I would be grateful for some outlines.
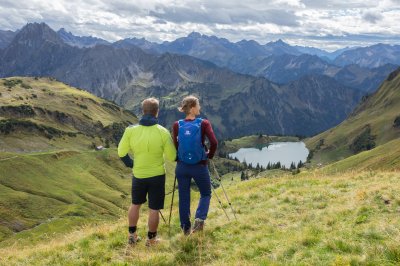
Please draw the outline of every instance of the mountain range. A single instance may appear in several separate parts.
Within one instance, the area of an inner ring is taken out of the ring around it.
[[[298,45],[291,46],[280,39],[276,41],[269,42],[263,45],[253,40],[242,40],[235,43],[223,38],[204,35],[197,32],[192,32],[188,36],[179,38],[173,41],[165,41],[161,43],[151,42],[143,38],[127,38],[114,42],[110,42],[97,37],[87,36],[77,36],[61,28],[57,32],[60,38],[67,44],[81,48],[89,48],[100,44],[118,47],[128,47],[132,45],[139,47],[145,51],[153,53],[165,53],[165,52],[188,55],[200,58],[214,63],[219,66],[233,66],[235,61],[244,60],[264,59],[270,56],[289,55],[293,55],[298,56],[303,54],[314,55],[329,63],[340,66],[356,64],[362,67],[370,68],[374,68],[389,64],[400,65],[400,45],[390,45],[381,43],[366,47],[348,47],[329,52],[318,48]],[[15,36],[20,31],[0,30],[0,49],[7,47]]]
[[[173,42],[154,43],[141,39],[134,38],[121,40],[112,44],[117,47],[128,47],[134,45],[139,47],[148,52],[161,54],[167,52],[177,54],[184,54],[212,62],[218,66],[225,67],[239,73],[265,77],[273,82],[285,84],[307,75],[322,74],[332,77],[344,85],[356,88],[366,92],[374,91],[380,84],[384,78],[400,64],[400,46],[394,46],[381,44],[369,47],[359,48],[355,47],[343,49],[330,53],[317,48],[297,46],[292,46],[280,40],[261,45],[255,41],[244,40],[233,43],[224,38],[203,35],[194,32],[185,37],[179,38]],[[378,51],[377,47],[382,47]]]
[[[119,48],[108,45],[100,45],[83,49],[66,44],[57,33],[45,24],[27,24],[15,37],[9,46],[4,49],[1,54],[0,76],[51,76],[68,84],[85,89],[99,96],[112,100],[137,113],[140,102],[144,97],[155,96],[161,99],[164,112],[160,116],[161,123],[169,125],[181,115],[175,110],[181,98],[188,93],[195,93],[201,97],[204,108],[204,115],[215,120],[216,131],[221,136],[232,136],[236,134],[248,134],[259,130],[269,134],[295,134],[308,135],[317,133],[341,122],[361,98],[362,93],[338,83],[333,79],[317,75],[312,78],[313,82],[308,82],[306,78],[287,85],[277,85],[264,78],[236,73],[228,69],[219,67],[210,62],[201,60],[190,56],[167,53],[161,54],[150,54],[135,46]],[[302,89],[310,97],[305,106],[299,99]],[[328,98],[334,108],[327,110],[325,100]],[[304,86],[302,82],[315,85],[312,90]],[[307,127],[302,123],[307,121]]]
[[[87,90],[98,96],[112,100],[126,108],[138,113],[141,100],[145,97],[152,96],[160,98],[163,111],[160,115],[160,122],[168,126],[182,115],[177,112],[177,107],[182,97],[190,93],[200,96],[203,106],[203,115],[213,120],[216,133],[222,138],[261,132],[268,134],[313,135],[340,123],[350,113],[364,93],[374,91],[374,86],[380,83],[386,73],[392,71],[395,66],[389,65],[373,69],[365,69],[353,64],[341,68],[325,61],[314,55],[301,54],[297,49],[281,41],[260,45],[253,41],[244,41],[232,43],[225,39],[193,33],[187,37],[171,42],[165,42],[158,47],[142,38],[140,47],[132,43],[137,39],[126,40],[109,45],[96,38],[77,38],[63,30],[56,32],[45,24],[31,23],[21,29],[4,49],[0,50],[0,77],[19,76],[49,76],[73,86]],[[214,62],[203,60],[213,58],[221,64],[227,58],[231,58],[231,62],[238,62],[237,55],[242,53],[248,64],[244,61],[241,68],[253,73],[238,73],[227,67],[222,67]],[[257,57],[260,53],[268,54],[268,57]],[[164,47],[167,52],[160,51],[160,47]],[[258,63],[255,68],[250,61]]]

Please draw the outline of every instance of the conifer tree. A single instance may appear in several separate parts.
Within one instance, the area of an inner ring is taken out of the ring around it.
[[[241,181],[247,180],[246,179],[246,177],[244,172],[242,170],[241,174],[241,178],[240,176]]]

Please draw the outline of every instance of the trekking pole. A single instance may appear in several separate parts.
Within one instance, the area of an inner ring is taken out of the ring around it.
[[[173,187],[172,195],[172,199],[170,208],[169,219],[168,224],[169,230],[168,228],[168,233],[170,236],[170,224],[171,220],[172,210],[174,199],[174,195],[176,184],[176,179],[177,179],[175,175],[175,177]]]
[[[218,196],[216,192],[215,191],[213,184],[211,182],[211,187],[213,192],[217,199],[219,203],[221,208],[224,212],[229,222],[230,220],[230,219],[228,215],[227,214],[227,213],[223,207],[221,201]]]
[[[216,174],[217,178],[220,182],[221,187],[224,193],[226,200],[227,200],[233,214],[235,218],[236,221],[237,219],[235,212],[226,192],[222,183],[222,181],[220,177],[216,167],[213,161],[211,159],[211,162],[214,168],[214,170]]]
[[[167,223],[160,209],[159,212],[165,224]]]

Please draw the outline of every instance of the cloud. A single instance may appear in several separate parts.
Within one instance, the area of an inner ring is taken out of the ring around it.
[[[379,21],[383,19],[383,18],[382,14],[381,14],[377,12],[368,11],[363,14],[363,19],[368,22],[375,24]]]
[[[289,11],[276,9],[258,10],[249,8],[245,9],[237,8],[212,9],[204,8],[176,7],[160,6],[157,11],[150,11],[149,15],[157,18],[176,23],[189,23],[212,24],[226,24],[249,23],[270,23],[285,26],[299,26],[298,18],[293,11]]]
[[[375,6],[378,1],[358,0],[349,0],[345,1],[341,0],[326,0],[322,1],[318,0],[302,0],[302,2],[305,6],[307,8],[323,9],[328,10],[340,10],[356,8],[369,8]]]
[[[27,22],[45,22],[56,30],[62,27],[76,35],[90,35],[113,41],[130,37],[144,37],[149,40],[159,42],[167,40],[171,41],[187,35],[194,30],[204,34],[227,38],[231,41],[238,41],[244,39],[253,39],[263,44],[281,38],[293,44],[318,45],[319,48],[329,48],[351,45],[359,43],[363,44],[386,41],[399,44],[400,28],[398,21],[400,14],[400,0],[384,0],[380,1],[370,0],[328,0],[324,1],[314,0],[273,0],[269,1],[249,0],[245,1],[241,0],[189,0],[185,1],[173,0],[137,0],[133,1],[117,0],[110,1],[104,0],[27,0],[23,2],[19,0],[0,0],[0,30],[16,30],[22,28]],[[368,36],[361,40],[359,36]]]

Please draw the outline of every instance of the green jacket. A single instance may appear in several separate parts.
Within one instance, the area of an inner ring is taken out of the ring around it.
[[[150,126],[136,125],[126,128],[122,138],[118,146],[118,153],[119,157],[124,157],[130,152],[134,160],[133,175],[137,178],[146,178],[165,174],[164,158],[170,161],[175,161],[176,157],[176,149],[173,143],[169,131],[163,127],[157,124]]]

